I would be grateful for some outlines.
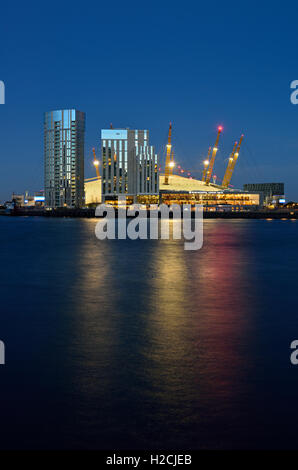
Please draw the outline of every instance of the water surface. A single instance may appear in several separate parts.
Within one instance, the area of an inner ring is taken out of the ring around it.
[[[298,420],[298,367],[290,365],[290,342],[298,337],[297,295],[298,291],[298,221],[234,220],[207,220],[204,224],[204,247],[196,252],[184,251],[183,241],[131,240],[98,241],[94,235],[95,219],[61,219],[0,217],[1,293],[0,337],[6,344],[6,365],[0,367],[0,448],[94,448],[103,449],[144,448],[200,449],[205,448],[271,448],[298,447],[296,424]]]

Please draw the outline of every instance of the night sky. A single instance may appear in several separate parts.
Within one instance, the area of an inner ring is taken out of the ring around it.
[[[86,2],[14,2],[0,7],[0,79],[6,84],[6,104],[0,106],[0,153],[1,157],[0,202],[9,199],[12,192],[37,191],[43,188],[43,112],[54,109],[75,108],[86,112],[86,137],[85,168],[86,177],[95,176],[91,150],[93,146],[99,147],[100,129],[110,126],[150,129],[150,142],[163,157],[169,121],[173,122],[173,145],[176,162],[197,177],[201,176],[202,162],[210,145],[214,144],[217,125],[222,124],[224,128],[215,165],[215,173],[221,181],[229,153],[235,140],[244,132],[245,137],[232,182],[235,187],[242,188],[243,183],[256,182],[286,182],[286,200],[298,200],[298,107],[290,103],[290,82],[298,78],[298,4],[294,2],[200,2],[136,1]]]

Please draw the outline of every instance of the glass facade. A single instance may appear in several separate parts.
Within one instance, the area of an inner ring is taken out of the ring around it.
[[[45,203],[47,207],[82,207],[84,204],[84,146],[85,124],[85,113],[72,109],[70,110],[62,110],[47,112],[44,116],[44,152],[45,184]]]
[[[102,190],[103,198],[107,199],[115,197],[119,195],[136,196],[139,194],[158,194],[159,189],[158,168],[158,160],[153,147],[148,144],[148,130],[114,129],[101,130],[102,170]]]

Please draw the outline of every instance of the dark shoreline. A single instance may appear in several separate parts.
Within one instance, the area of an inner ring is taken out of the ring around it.
[[[207,219],[276,219],[278,220],[285,219],[289,220],[294,219],[294,220],[298,219],[298,210],[269,211],[262,210],[264,211],[232,212],[216,212],[204,211],[204,218]],[[49,211],[47,210],[38,210],[34,209],[30,210],[26,209],[16,209],[10,212],[0,211],[0,215],[11,217],[33,217],[31,216],[40,217],[55,217],[86,218],[95,218],[95,208],[90,209],[58,209]],[[115,209],[115,216],[118,217],[117,209]],[[149,211],[147,211],[147,215],[149,218]],[[194,217],[194,212],[192,212],[192,217]],[[172,214],[170,214],[170,218],[172,218]],[[127,218],[131,218],[131,216],[127,216]]]

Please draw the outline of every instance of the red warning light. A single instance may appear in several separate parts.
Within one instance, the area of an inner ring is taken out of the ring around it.
[[[222,126],[218,126],[218,131],[222,131],[223,129],[223,127]]]

